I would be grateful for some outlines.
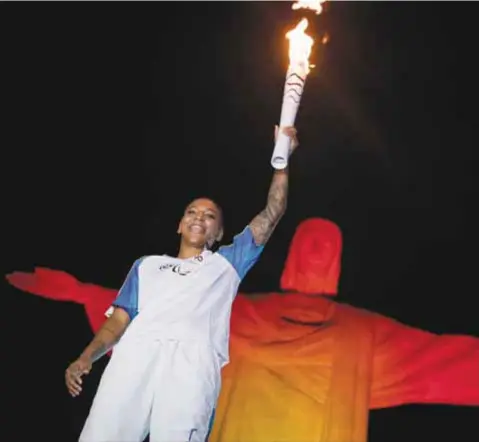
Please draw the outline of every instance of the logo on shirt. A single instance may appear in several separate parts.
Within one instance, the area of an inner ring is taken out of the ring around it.
[[[193,267],[197,266],[203,262],[204,258],[202,255],[198,255],[185,261],[179,264],[175,263],[166,263],[159,266],[158,269],[161,271],[166,271],[171,270],[172,272],[182,276],[185,276],[193,272]]]
[[[190,269],[186,268],[180,264],[176,264],[169,263],[159,266],[159,271],[164,271],[171,270],[172,272],[182,276],[185,276],[191,273],[193,271]]]

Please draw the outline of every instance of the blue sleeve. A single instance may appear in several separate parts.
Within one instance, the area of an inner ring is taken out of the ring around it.
[[[138,295],[139,281],[138,268],[144,258],[136,260],[129,272],[115,300],[112,305],[115,307],[119,307],[125,310],[132,320],[137,315],[138,311]]]
[[[235,269],[242,280],[251,268],[257,261],[264,248],[264,245],[256,246],[252,232],[248,225],[243,231],[243,232],[235,236],[231,245],[219,247],[218,253],[228,260]]]

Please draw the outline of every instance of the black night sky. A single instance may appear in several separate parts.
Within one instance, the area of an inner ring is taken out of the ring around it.
[[[291,2],[240,2],[234,2],[0,3],[1,31],[2,181],[3,273],[43,266],[67,271],[81,280],[119,288],[134,259],[151,253],[175,253],[178,242],[176,226],[185,204],[197,196],[209,195],[224,206],[227,242],[264,206],[270,180],[273,126],[278,123],[287,61],[287,41],[283,35],[305,15],[310,21],[310,32],[318,42],[325,31],[331,36],[327,46],[314,45],[312,61],[317,65],[308,78],[297,121],[301,145],[292,159],[289,209],[258,263],[241,286],[241,291],[278,291],[281,269],[295,228],[305,217],[320,216],[335,221],[345,234],[340,301],[373,310],[417,327],[439,333],[479,334],[477,277],[478,223],[476,208],[478,134],[477,6],[469,2],[332,2],[324,15],[291,10]],[[63,385],[63,371],[92,337],[82,306],[43,300],[2,284],[4,337],[8,339],[3,359],[6,414],[5,441],[76,439],[106,360],[98,363],[83,398],[70,400]],[[479,411],[471,407],[411,406],[371,412],[370,442],[417,441],[456,442],[476,440]]]

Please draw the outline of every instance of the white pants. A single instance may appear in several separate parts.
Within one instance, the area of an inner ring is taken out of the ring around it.
[[[158,340],[147,342],[120,342],[115,349],[102,377],[88,417],[78,442],[142,442],[149,432],[151,442],[205,442],[208,432],[210,421],[218,396],[221,380],[218,360],[210,347],[189,341],[165,340]]]

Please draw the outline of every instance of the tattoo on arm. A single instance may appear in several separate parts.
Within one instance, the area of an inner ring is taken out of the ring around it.
[[[102,327],[92,341],[87,347],[83,353],[82,356],[89,359],[91,362],[95,362],[107,353],[119,340],[125,331],[128,324],[115,320],[115,318],[109,318]]]
[[[277,170],[274,174],[268,195],[267,204],[264,210],[259,213],[251,222],[250,225],[255,241],[256,245],[262,245],[266,243],[283,215],[285,212],[287,206],[288,184],[288,174],[287,170]]]
[[[89,358],[94,362],[99,359],[111,349],[119,340],[119,336],[116,336],[113,331],[107,328],[103,328],[102,333],[100,333],[96,336],[91,343],[88,350]]]

